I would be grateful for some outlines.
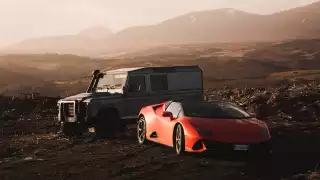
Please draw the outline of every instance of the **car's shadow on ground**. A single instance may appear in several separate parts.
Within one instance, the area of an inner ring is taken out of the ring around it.
[[[320,131],[314,131],[312,132],[308,131],[305,132],[294,132],[279,136],[275,136],[272,140],[272,144],[273,154],[266,156],[260,156],[243,153],[235,153],[229,154],[221,153],[217,154],[213,153],[188,154],[188,156],[211,158],[218,161],[244,162],[244,165],[241,170],[245,173],[256,176],[257,178],[266,179],[280,179],[284,177],[292,176],[294,174],[310,174],[310,172],[320,171]],[[292,179],[305,179],[305,176],[299,176]]]
[[[279,180],[283,177],[288,177],[299,174],[307,174],[311,171],[316,171],[318,166],[320,171],[320,130],[315,130],[313,131],[294,131],[282,133],[278,131],[272,137],[272,145],[273,153],[270,155],[265,157],[243,153],[200,153],[185,153],[183,157],[187,157],[188,161],[203,158],[219,164],[219,162],[227,162],[227,164],[233,164],[233,162],[242,162],[239,170],[244,173],[257,178],[258,179],[272,179]],[[115,138],[116,139],[122,141],[127,141],[127,143],[136,143],[135,129],[130,127],[130,131],[125,135]],[[161,148],[163,151],[172,153],[171,156],[175,153],[174,149],[155,143],[149,143],[144,150],[156,148],[156,149]],[[294,179],[301,179],[302,177],[293,178]],[[306,179],[303,176],[302,179]]]
[[[276,151],[270,155],[266,157],[248,154],[240,154],[234,153],[230,154],[222,153],[202,153],[198,154],[188,153],[185,155],[197,158],[204,158],[209,159],[218,164],[230,164],[230,165],[234,163],[238,164],[240,161],[239,171],[251,177],[255,177],[258,179],[272,179],[274,180],[281,179],[284,177],[290,177],[296,175],[291,179],[308,179],[306,178],[311,172],[320,171],[320,151],[291,151],[289,150],[280,152]]]

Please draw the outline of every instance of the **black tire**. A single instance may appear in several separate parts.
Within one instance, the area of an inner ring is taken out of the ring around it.
[[[102,138],[109,138],[113,137],[119,132],[120,126],[120,120],[121,120],[118,113],[115,111],[111,109],[107,109],[105,110],[101,110],[98,114],[96,122],[94,123],[94,127],[97,137]]]
[[[82,124],[75,122],[65,122],[61,124],[62,133],[66,136],[70,137],[81,136],[82,134],[85,130],[84,124],[83,126]]]
[[[174,143],[174,148],[176,152],[177,155],[181,155],[185,153],[185,139],[184,132],[183,128],[181,124],[179,124],[175,127],[174,134],[174,141],[173,145]]]
[[[137,124],[137,139],[139,144],[141,145],[146,144],[147,141],[146,136],[146,122],[144,117],[142,116],[140,117],[139,118]]]

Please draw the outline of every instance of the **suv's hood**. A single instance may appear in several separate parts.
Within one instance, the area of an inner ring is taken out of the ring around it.
[[[94,96],[93,93],[79,93],[81,94],[77,94],[72,96],[67,97],[61,100],[70,101],[75,100],[79,100],[89,98]]]
[[[62,101],[66,101],[83,100],[83,101],[86,100],[95,98],[104,97],[109,97],[111,98],[118,97],[116,98],[121,97],[121,94],[102,93],[81,93],[79,94],[67,97],[63,99],[59,100],[59,102]]]

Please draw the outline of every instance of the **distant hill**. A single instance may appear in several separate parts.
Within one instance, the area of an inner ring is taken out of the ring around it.
[[[114,33],[108,29],[103,27],[97,26],[98,27],[93,27],[82,31],[77,34],[73,35],[69,35],[52,37],[46,37],[30,39],[21,42],[10,46],[3,49],[3,53],[18,54],[34,54],[51,53],[68,54],[72,54],[84,56],[92,56],[102,51],[104,46],[104,41],[102,41]]]
[[[94,26],[96,27],[89,28],[82,31],[77,34],[78,36],[91,38],[92,39],[99,40],[107,38],[111,36],[112,34],[113,36],[113,31],[109,29],[102,26]]]
[[[1,68],[0,69],[0,75],[1,73],[0,80],[0,87],[9,86],[7,85],[12,85],[15,83],[19,84],[20,85],[26,85],[35,83],[39,83],[43,81],[40,79],[34,78],[36,77],[29,76],[25,74],[17,72],[13,72],[7,69]]]
[[[6,55],[0,56],[0,93],[4,92],[7,94],[18,94],[21,92],[29,92],[33,91],[40,92],[44,95],[56,96],[61,94],[65,95],[65,91],[71,93],[84,92],[88,84],[89,76],[94,69],[108,68],[108,61],[101,59],[97,59],[72,55],[44,54],[35,55],[25,54],[20,54],[18,55]],[[62,84],[58,82],[73,81],[73,84]]]
[[[32,39],[22,42],[7,48],[4,52],[21,53],[63,53],[96,56],[121,53],[139,50],[152,47],[168,45],[177,45],[193,43],[224,43],[247,42],[268,42],[291,39],[302,38],[320,38],[320,1],[312,4],[268,15],[257,15],[229,8],[222,9],[193,12],[170,19],[154,25],[134,27],[129,28],[114,34],[110,30],[100,27],[96,27],[85,30],[76,35],[70,36],[55,37]]]
[[[18,55],[8,55],[0,56],[0,67],[9,71],[18,73],[33,77],[39,79],[47,81],[58,80],[62,80],[78,78],[84,75],[89,74],[95,69],[99,69],[103,66],[106,66],[106,61],[104,60],[91,58],[72,55],[45,54],[32,55],[26,54],[20,54]]]
[[[201,43],[209,43],[213,42],[217,43],[254,42],[260,42],[265,41],[269,42],[289,39],[304,38],[320,38],[320,1],[309,5],[269,15],[256,15],[232,9],[225,9],[202,11],[189,13],[163,22],[159,24],[151,26],[133,27],[120,32],[108,38],[106,41],[109,52],[116,51],[125,51],[144,48],[152,46],[157,46],[178,44]]]
[[[219,10],[211,10],[191,13],[168,20],[154,26],[136,27],[129,28],[110,37],[105,41],[111,51],[117,49],[121,51],[144,48],[152,46],[173,45],[180,44],[199,43],[222,42],[233,42],[246,41],[255,34],[247,33],[251,28],[255,27],[257,23],[261,23],[260,19],[261,15],[256,15],[230,9],[221,9]]]
[[[302,38],[309,38],[313,39],[316,38],[320,38],[320,0],[318,2],[308,5],[281,12],[276,13],[268,16],[268,24],[270,24],[268,27],[268,32],[271,38],[277,40],[281,39],[281,40],[295,37]]]
[[[308,39],[290,40],[281,42],[266,44],[260,47],[256,47],[254,51],[247,52],[244,56],[248,59],[258,59],[268,61],[275,61],[279,62],[292,61],[291,64],[293,67],[294,65],[294,61],[301,63],[299,65],[295,65],[300,68],[305,67],[302,69],[311,69],[316,66],[320,68],[320,38],[318,39]],[[310,64],[311,62],[315,62],[315,64]]]
[[[266,43],[210,44],[196,44],[181,46],[165,46],[146,49],[132,53],[125,54],[120,56],[114,57],[117,61],[117,67],[129,67],[138,64],[141,66],[176,65],[188,65],[197,64],[203,69],[205,77],[216,79],[232,79],[255,78],[263,78],[273,73],[300,70],[316,70],[320,69],[320,39],[310,39],[306,40],[291,40]]]

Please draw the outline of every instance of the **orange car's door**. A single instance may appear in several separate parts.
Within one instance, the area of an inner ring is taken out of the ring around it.
[[[161,115],[156,115],[158,116],[157,119],[158,121],[157,125],[158,123],[157,131],[158,129],[157,133],[159,138],[160,143],[168,145],[170,145],[170,141],[168,141],[169,133],[170,135],[169,131],[171,130],[169,130],[171,119],[168,117],[164,117]]]
[[[164,110],[172,113],[173,119],[172,119],[169,117],[163,117],[162,114],[159,114],[158,117],[158,121],[159,127],[157,128],[159,131],[159,136],[161,140],[161,143],[171,146],[172,144],[172,139],[174,123],[173,121],[174,121],[178,118],[179,114],[181,111],[181,107],[180,103],[176,102],[173,102]]]

